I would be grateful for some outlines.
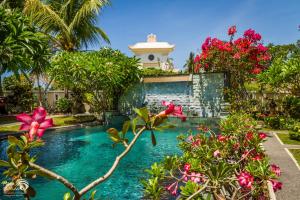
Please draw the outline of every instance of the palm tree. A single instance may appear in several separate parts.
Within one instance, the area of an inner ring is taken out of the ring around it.
[[[49,0],[45,1],[39,0],[25,0],[24,10],[23,10],[26,15],[30,16],[34,23],[44,32],[48,34],[52,37],[54,43],[54,47],[62,50],[73,51],[83,47],[87,48],[88,44],[96,44],[102,39],[109,44],[109,39],[103,30],[96,26],[97,17],[102,8],[110,4],[109,0]]]
[[[186,68],[185,72],[186,71],[190,73],[193,73],[195,64],[194,65],[195,54],[192,52],[190,52],[189,57],[186,61],[185,65],[184,63],[184,68]]]

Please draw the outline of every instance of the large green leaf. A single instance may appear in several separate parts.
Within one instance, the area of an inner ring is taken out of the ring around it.
[[[138,116],[139,116],[147,123],[149,120],[149,112],[147,108],[145,107],[141,108],[138,109],[136,107],[134,110]]]
[[[126,133],[127,133],[130,126],[130,121],[125,121],[123,125],[122,131],[123,139]]]

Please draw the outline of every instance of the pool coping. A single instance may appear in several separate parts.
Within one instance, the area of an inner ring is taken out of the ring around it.
[[[53,130],[71,130],[77,128],[91,127],[93,126],[104,125],[100,122],[95,121],[93,122],[89,122],[77,124],[64,126],[51,127],[46,130],[45,133],[46,133]],[[0,141],[7,139],[8,136],[19,136],[25,132],[26,131],[17,131],[19,132],[8,133],[4,133],[0,134]]]

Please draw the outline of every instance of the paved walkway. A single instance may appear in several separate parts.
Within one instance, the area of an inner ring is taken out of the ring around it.
[[[300,200],[300,171],[299,169],[296,165],[293,160],[288,154],[285,148],[300,148],[300,145],[284,145],[280,143],[274,134],[276,133],[269,132],[268,135],[269,135],[268,140],[264,143],[264,147],[267,153],[271,159],[271,162],[280,166],[282,173],[281,177],[280,175],[280,180],[283,184],[283,186],[282,190],[275,192],[277,200]]]

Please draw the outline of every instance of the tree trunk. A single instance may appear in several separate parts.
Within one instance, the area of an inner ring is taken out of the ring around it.
[[[2,87],[2,74],[0,74],[0,96],[4,96],[3,88]]]
[[[42,93],[40,83],[39,76],[40,75],[36,74],[37,79],[38,91],[39,92],[38,96],[39,106],[43,106],[42,101]]]

